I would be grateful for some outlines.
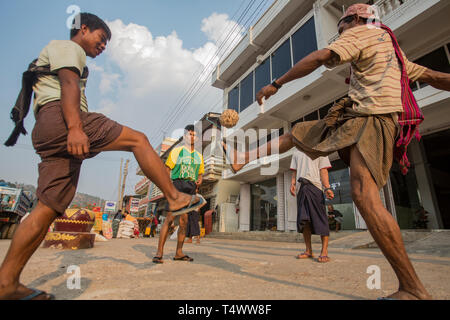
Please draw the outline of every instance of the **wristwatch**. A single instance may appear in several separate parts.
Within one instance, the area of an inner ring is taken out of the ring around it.
[[[277,89],[279,89],[283,86],[279,84],[275,81],[277,80],[274,80],[271,85],[275,87]]]

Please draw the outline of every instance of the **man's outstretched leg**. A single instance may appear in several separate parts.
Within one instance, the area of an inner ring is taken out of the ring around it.
[[[399,280],[399,291],[389,297],[396,299],[431,299],[431,297],[419,279],[410,261],[406,252],[399,227],[397,223],[390,213],[385,209],[381,201],[378,188],[362,156],[355,145],[350,152],[350,163],[352,196],[354,201],[366,223],[372,236],[394,270]]]
[[[284,153],[288,151],[294,147],[293,137],[291,133],[287,133],[276,139],[261,146],[256,149],[249,151],[243,152],[239,152],[235,150],[231,152],[227,149],[231,146],[227,146],[223,141],[222,143],[223,147],[228,156],[233,155],[233,159],[229,158],[230,164],[233,170],[236,172],[242,169],[248,163],[257,159],[274,154],[280,154]],[[278,146],[277,150],[273,150],[271,146]]]
[[[14,300],[23,298],[31,294],[32,290],[27,288],[20,283],[20,275],[25,265],[32,255],[37,249],[45,237],[49,227],[57,216],[56,212],[39,201],[37,206],[27,218],[20,224],[15,234],[5,258],[0,268],[0,299],[7,299]],[[36,297],[36,300],[47,300],[51,297],[45,293]]]
[[[179,192],[174,186],[170,178],[164,165],[159,157],[150,144],[147,138],[144,134],[126,127],[124,126],[120,136],[113,142],[99,151],[127,151],[133,153],[140,167],[146,176],[148,178],[159,187],[168,201],[170,211],[177,211],[189,205],[192,196]],[[194,204],[200,200],[198,197],[194,202]]]

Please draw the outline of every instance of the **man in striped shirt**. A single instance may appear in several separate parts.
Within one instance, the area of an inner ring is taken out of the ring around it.
[[[399,132],[398,116],[403,110],[401,75],[402,66],[389,33],[373,24],[374,11],[371,6],[363,4],[351,5],[338,24],[340,38],[327,48],[312,53],[300,61],[289,71],[271,84],[261,89],[257,96],[257,100],[260,105],[266,99],[277,93],[281,86],[291,81],[304,77],[323,65],[331,67],[350,62],[352,73],[350,81],[349,98],[339,101],[330,111],[324,120],[298,123],[291,131],[278,139],[278,153],[284,153],[295,146],[313,159],[338,151],[340,156],[350,167],[351,175],[352,197],[365,221],[372,236],[393,268],[399,280],[399,290],[388,299],[430,299],[431,297],[419,279],[407,255],[398,225],[392,216],[384,207],[380,199],[379,190],[386,184],[393,159],[395,140]],[[438,89],[450,91],[450,74],[434,71],[410,62],[403,56],[405,68],[411,80],[425,82]],[[241,154],[235,150],[231,166],[236,172],[243,168],[250,160],[272,154],[271,142],[255,150]],[[244,159],[240,164],[236,159]]]

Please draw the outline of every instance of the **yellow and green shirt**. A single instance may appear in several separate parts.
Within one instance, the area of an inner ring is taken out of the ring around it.
[[[192,152],[185,147],[181,146],[173,149],[170,153],[166,162],[166,166],[171,169],[171,180],[181,179],[186,180],[197,181],[199,176],[200,175],[204,174],[204,163],[202,155],[198,152],[194,150]]]

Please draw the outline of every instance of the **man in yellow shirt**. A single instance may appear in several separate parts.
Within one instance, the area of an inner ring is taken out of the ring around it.
[[[204,173],[204,163],[202,154],[194,149],[195,143],[198,139],[195,129],[193,125],[188,125],[185,129],[183,139],[184,145],[173,149],[169,154],[166,164],[166,170],[169,173],[175,187],[181,192],[189,194],[196,194],[196,191],[202,182],[202,176]],[[177,247],[174,261],[192,261],[194,259],[184,254],[182,250],[187,231],[189,232],[188,236],[196,235],[200,235],[199,224],[199,215],[198,211],[194,210],[186,214],[180,215],[180,223],[177,236]],[[173,222],[175,216],[170,211],[161,229],[157,253],[153,259],[153,263],[163,263],[163,249],[169,233],[169,229]]]

